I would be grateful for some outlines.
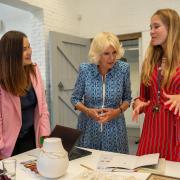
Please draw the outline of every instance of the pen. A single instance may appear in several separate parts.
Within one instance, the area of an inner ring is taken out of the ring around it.
[[[106,167],[106,168],[111,170],[111,172],[135,172],[135,169],[127,169],[119,167]]]
[[[79,165],[89,170],[93,171],[95,170],[85,165],[81,164]]]

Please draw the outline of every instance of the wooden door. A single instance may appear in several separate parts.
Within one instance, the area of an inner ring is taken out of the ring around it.
[[[70,35],[54,32],[50,32],[50,70],[50,93],[51,119],[51,123],[53,128],[56,124],[58,124],[70,127],[75,128],[77,124],[77,120],[78,112],[73,109],[75,108],[71,105],[70,100],[73,89],[77,76],[78,72],[79,64],[87,61],[88,57],[87,58],[90,42],[90,40],[88,39],[77,37]]]

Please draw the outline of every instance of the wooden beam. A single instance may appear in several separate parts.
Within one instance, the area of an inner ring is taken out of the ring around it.
[[[141,32],[137,32],[139,33],[134,33],[128,34],[118,35],[119,40],[121,41],[126,40],[130,40],[137,39],[141,37]]]

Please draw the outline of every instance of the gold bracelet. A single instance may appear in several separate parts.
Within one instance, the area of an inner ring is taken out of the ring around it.
[[[86,108],[85,112],[88,117],[89,115],[89,110],[90,109]]]
[[[123,113],[123,109],[120,107],[119,107],[121,115]]]

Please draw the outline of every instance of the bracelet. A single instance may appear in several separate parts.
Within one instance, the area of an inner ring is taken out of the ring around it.
[[[123,112],[123,110],[120,106],[119,108],[121,115]]]
[[[89,113],[89,111],[88,107],[85,111],[85,112],[88,117]]]
[[[43,145],[44,141],[44,136],[41,136],[40,139],[40,145]]]

